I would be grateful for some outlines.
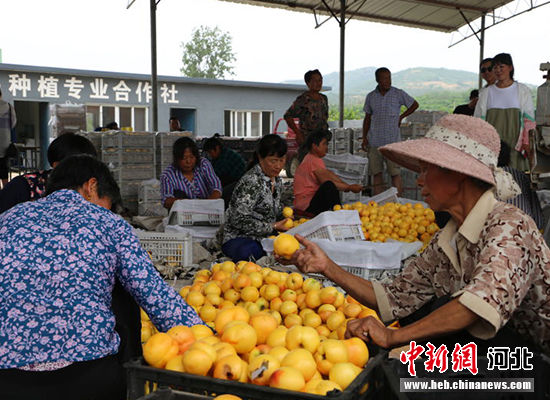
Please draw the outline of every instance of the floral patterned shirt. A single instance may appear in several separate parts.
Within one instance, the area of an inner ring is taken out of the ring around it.
[[[315,99],[307,92],[305,92],[297,97],[289,109],[285,112],[284,117],[285,119],[289,117],[294,118],[299,118],[300,124],[300,128],[306,137],[313,132],[320,129],[327,130],[328,128],[328,98],[323,94],[319,93],[320,97],[319,99]]]
[[[227,213],[224,229],[224,243],[232,239],[239,237],[245,237],[260,240],[273,233],[273,224],[281,218],[282,211],[281,196],[283,187],[281,179],[276,176],[273,193],[271,189],[272,187],[271,179],[264,174],[259,164],[257,164],[246,173],[239,181],[235,187]]]
[[[401,273],[389,284],[372,281],[382,319],[386,321],[406,316],[417,310],[430,299],[449,294],[481,318],[468,329],[471,334],[481,339],[488,339],[494,336],[498,330],[508,322],[519,333],[540,346],[546,354],[550,354],[550,251],[532,219],[514,206],[496,200],[491,190],[481,197],[460,227],[452,219],[441,231],[437,232],[427,248],[422,254],[410,260]]]
[[[165,283],[152,264],[129,224],[111,211],[86,201],[79,193],[71,190],[60,190],[37,201],[20,204],[0,215],[0,369],[61,361],[75,362],[98,359],[117,352],[120,340],[115,330],[115,318],[111,309],[112,291],[116,275],[124,287],[147,313],[155,325],[163,331],[180,324],[191,326],[202,322],[194,310],[170,287]]]

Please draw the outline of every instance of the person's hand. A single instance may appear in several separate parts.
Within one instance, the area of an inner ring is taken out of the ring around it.
[[[275,230],[280,232],[284,232],[291,228],[292,226],[294,226],[287,222],[289,221],[293,221],[289,218],[286,218],[282,220],[276,222],[273,226]]]
[[[324,274],[324,272],[331,261],[324,251],[316,244],[304,238],[304,237],[296,233],[295,237],[303,247],[296,251],[289,262],[294,265],[304,273],[319,273]]]
[[[368,139],[367,137],[363,137],[362,143],[361,146],[362,150],[366,152],[368,151]]]
[[[360,319],[355,319],[348,322],[346,327],[345,338],[348,339],[353,337],[357,337],[367,342],[372,342],[381,347],[386,348],[392,347],[394,345],[393,340],[393,334],[396,330],[392,329],[386,328],[379,320],[372,316]]]
[[[363,186],[358,184],[353,184],[348,186],[348,190],[354,193],[359,193],[363,190]]]

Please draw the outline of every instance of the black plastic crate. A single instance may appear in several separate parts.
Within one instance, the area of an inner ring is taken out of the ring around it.
[[[384,390],[380,398],[391,400],[413,400],[417,399],[428,400],[438,400],[443,398],[447,400],[464,400],[465,396],[470,400],[537,400],[550,399],[550,358],[540,353],[534,353],[531,363],[533,364],[533,370],[503,371],[496,369],[491,371],[487,369],[488,360],[486,356],[477,356],[478,375],[473,375],[468,371],[453,372],[450,365],[448,370],[440,374],[437,369],[433,372],[427,372],[424,368],[424,359],[415,359],[416,378],[446,379],[450,381],[460,379],[472,382],[478,379],[529,378],[534,378],[535,392],[498,392],[468,391],[464,390],[451,392],[400,392],[400,378],[412,378],[407,371],[408,364],[404,364],[396,359],[387,359],[380,363],[378,369],[379,374],[377,378]]]
[[[209,400],[213,398],[209,396],[202,395],[181,391],[173,390],[167,387],[162,387],[157,390],[149,394],[139,398],[138,400]]]
[[[128,400],[136,400],[144,397],[146,384],[152,392],[154,383],[161,387],[169,387],[176,391],[181,391],[185,394],[207,396],[213,397],[217,395],[226,393],[238,396],[245,400],[272,400],[285,398],[299,400],[318,399],[322,396],[307,393],[285,390],[250,384],[165,370],[151,367],[145,364],[144,360],[140,358],[129,362],[125,364],[128,380]],[[377,385],[372,379],[374,371],[387,357],[387,351],[378,351],[367,363],[366,367],[356,379],[347,387],[345,391],[327,395],[326,397],[336,400],[363,400],[372,399]],[[186,399],[186,397],[175,397],[175,399]]]

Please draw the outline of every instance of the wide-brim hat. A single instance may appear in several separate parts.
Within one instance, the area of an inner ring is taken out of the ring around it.
[[[389,144],[379,148],[380,152],[387,158],[396,163],[416,172],[420,172],[420,161],[432,164],[476,178],[506,191],[501,193],[502,198],[511,196],[510,190],[517,194],[517,186],[510,182],[511,176],[500,169],[496,167],[500,148],[500,138],[495,128],[490,124],[479,118],[456,114],[452,114],[443,117],[430,128],[424,137],[417,139]]]

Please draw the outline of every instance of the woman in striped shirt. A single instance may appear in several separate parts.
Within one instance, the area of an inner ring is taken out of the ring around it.
[[[221,197],[222,191],[221,183],[210,162],[206,159],[200,157],[198,147],[192,139],[187,137],[177,139],[173,146],[173,164],[168,167],[162,174],[160,179],[161,183],[161,192],[162,202],[165,208],[169,210],[177,199],[216,199]]]

